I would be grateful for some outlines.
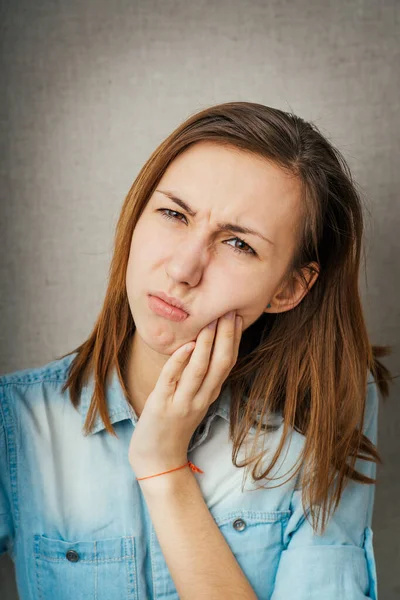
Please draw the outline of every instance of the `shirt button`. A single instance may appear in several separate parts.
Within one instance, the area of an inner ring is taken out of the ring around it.
[[[66,558],[71,562],[77,562],[79,559],[79,554],[74,550],[68,550],[66,554]]]
[[[238,531],[243,531],[246,527],[247,526],[245,521],[244,520],[239,518],[240,519],[236,519],[233,523],[233,527]]]

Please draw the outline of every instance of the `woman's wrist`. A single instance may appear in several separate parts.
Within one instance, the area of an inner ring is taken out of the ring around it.
[[[185,487],[190,479],[195,479],[194,475],[188,463],[184,468],[155,477],[137,480],[144,495],[152,498],[155,496],[164,498],[171,495],[175,496],[184,492]]]

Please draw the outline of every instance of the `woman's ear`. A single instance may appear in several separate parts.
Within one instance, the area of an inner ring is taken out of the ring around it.
[[[279,288],[277,292],[269,302],[264,312],[269,313],[278,313],[285,312],[294,308],[298,305],[312,287],[319,275],[319,265],[316,263],[312,263],[302,269],[302,273],[307,283],[307,287],[306,287],[300,274],[298,273],[293,274],[290,280],[285,282],[283,286]]]

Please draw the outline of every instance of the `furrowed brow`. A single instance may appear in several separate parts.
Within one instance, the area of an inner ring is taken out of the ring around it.
[[[217,223],[217,228],[221,231],[230,231],[245,234],[254,235],[262,239],[270,244],[274,246],[275,244],[270,240],[260,233],[252,229],[237,224],[229,223]],[[197,212],[192,209],[186,202],[179,198],[174,194],[168,191],[158,189],[154,190],[166,196],[172,201],[178,205],[184,210],[192,217],[196,217]]]

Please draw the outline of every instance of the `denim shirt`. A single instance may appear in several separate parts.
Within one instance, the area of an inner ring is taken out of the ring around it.
[[[99,416],[90,435],[84,436],[82,430],[93,390],[93,379],[82,389],[80,408],[74,409],[67,392],[61,393],[74,354],[41,367],[18,371],[0,376],[0,553],[8,552],[14,563],[20,600],[175,600],[178,595],[164,558],[142,493],[128,459],[128,447],[138,417],[124,397],[115,369],[106,389],[108,411],[118,439],[108,434]],[[287,480],[304,446],[304,436],[293,430],[271,475],[283,478],[270,484],[252,481],[250,470],[245,481],[243,469],[232,465],[232,443],[229,439],[230,391],[226,386],[192,436],[187,457],[205,473],[194,473],[211,514],[259,600],[325,600],[378,598],[371,524],[375,486],[349,482],[324,534],[314,536],[311,525],[304,515],[297,475],[279,487],[273,487]],[[369,371],[364,433],[376,444],[378,404],[377,386]],[[282,432],[283,419],[276,415],[276,430],[267,433],[266,460],[276,448]],[[375,477],[376,464],[358,459],[356,468],[371,477]],[[243,459],[244,443],[238,457]]]

